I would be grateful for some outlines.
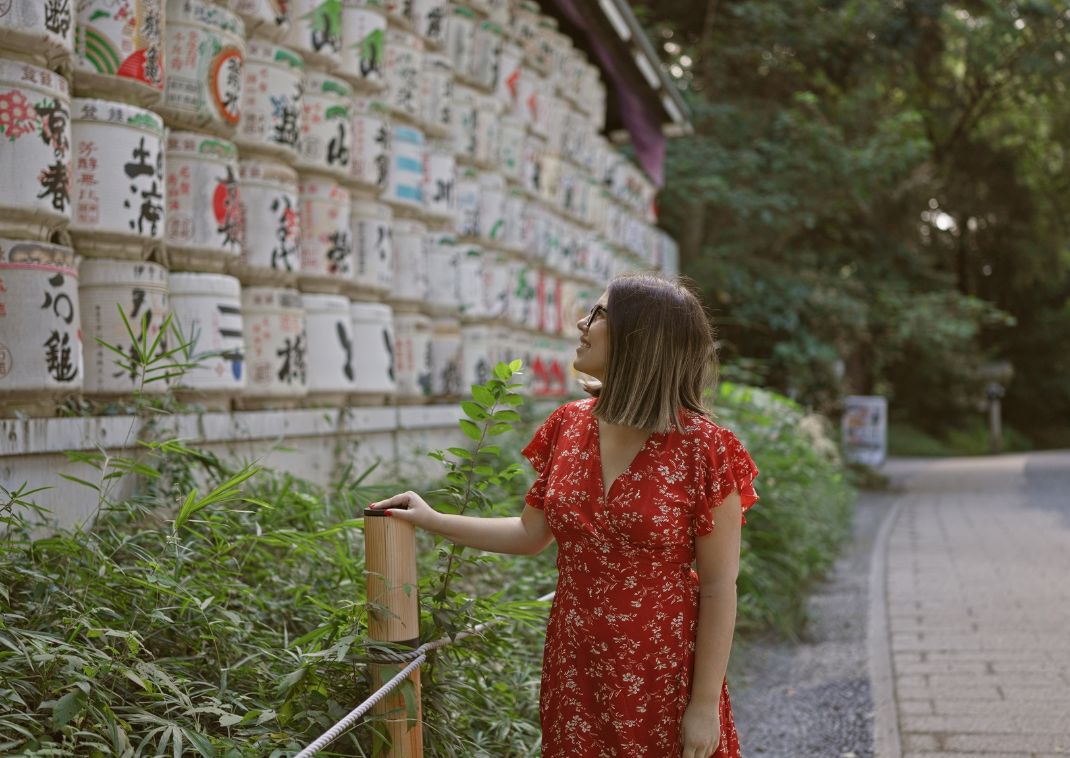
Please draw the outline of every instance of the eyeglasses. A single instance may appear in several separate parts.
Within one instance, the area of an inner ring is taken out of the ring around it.
[[[600,315],[606,315],[607,313],[606,307],[600,304],[596,304],[590,311],[583,323],[583,330],[588,331],[593,323],[598,317]]]

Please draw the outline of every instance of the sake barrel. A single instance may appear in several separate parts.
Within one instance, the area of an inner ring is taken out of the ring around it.
[[[429,283],[427,303],[432,311],[444,313],[457,312],[461,303],[460,260],[461,250],[454,236],[448,232],[440,231],[428,232],[428,277]]]
[[[342,3],[338,0],[288,0],[290,23],[290,29],[284,38],[284,43],[298,52],[308,64],[330,71],[340,65],[342,45]]]
[[[424,401],[431,397],[431,322],[429,316],[413,311],[394,311],[395,349],[395,371],[397,379],[397,394],[400,400],[415,401]]]
[[[525,55],[534,55],[537,43],[537,33],[538,25],[542,15],[539,3],[534,0],[522,0],[516,4],[511,21],[511,34],[523,48]]]
[[[399,208],[418,211],[422,209],[424,204],[423,191],[424,164],[426,147],[423,130],[402,124],[395,124],[392,128],[389,167],[386,190],[382,196],[385,201]]]
[[[551,95],[544,98],[542,112],[545,116],[547,141],[547,149],[552,153],[561,155],[566,152],[564,147],[567,119],[571,107],[569,103],[560,97]]]
[[[521,177],[521,185],[525,191],[536,196],[540,195],[543,182],[542,177],[542,170],[543,162],[546,156],[545,140],[537,135],[529,133],[525,137],[523,156],[523,163]]]
[[[495,87],[499,56],[504,37],[503,29],[495,23],[487,19],[480,19],[473,30],[471,52],[468,61],[468,68],[464,72],[467,78],[484,90],[493,91]]]
[[[300,271],[300,209],[297,173],[287,165],[270,160],[243,160],[239,162],[240,198],[245,229],[240,261],[232,271],[249,283],[293,283],[295,272]]]
[[[393,226],[394,280],[387,299],[395,304],[405,303],[417,306],[424,304],[427,299],[429,285],[428,274],[427,227],[422,223],[411,219],[395,218]]]
[[[81,96],[93,96],[120,100],[143,106],[153,106],[162,99],[165,81],[163,0],[78,0],[74,5],[76,15],[74,53],[74,91]]]
[[[357,95],[353,101],[353,153],[351,159],[349,182],[354,189],[379,194],[386,190],[389,171],[391,132],[389,122],[386,116],[386,106],[381,102],[365,96]]]
[[[480,237],[480,190],[479,173],[476,169],[468,167],[461,169],[458,173],[455,189],[456,204],[455,209],[455,232],[462,237]]]
[[[354,295],[377,297],[386,296],[394,284],[394,261],[392,231],[392,211],[386,204],[370,199],[354,197],[351,202],[350,228],[353,234],[356,258],[351,284]]]
[[[558,199],[561,183],[562,162],[560,157],[551,153],[546,153],[541,156],[539,167],[538,197],[549,207],[559,207]]]
[[[486,14],[491,21],[503,27],[503,29],[510,30],[511,15],[512,15],[511,0],[483,0],[482,4],[486,9]]]
[[[509,271],[511,289],[509,298],[507,319],[512,323],[522,327],[533,328],[538,324],[535,315],[537,307],[537,281],[538,271],[531,263],[518,259],[514,259]]]
[[[484,303],[483,314],[487,317],[494,319],[506,319],[510,311],[510,303],[512,291],[511,265],[512,259],[508,254],[498,251],[485,251],[483,258],[484,294]]]
[[[81,327],[76,259],[70,248],[41,242],[0,239],[0,410],[10,412],[27,408],[37,410],[39,404],[46,406],[54,399],[81,390],[84,380]]]
[[[495,366],[492,341],[493,333],[491,327],[484,323],[463,323],[460,328],[462,347],[462,388],[467,388],[474,384],[484,384],[494,376],[493,370]]]
[[[231,142],[212,136],[188,132],[170,132],[167,139],[165,159],[167,207],[165,217],[165,236],[170,264],[173,269],[223,271],[228,261],[239,258],[242,248],[243,227],[239,188],[238,150]]]
[[[184,339],[192,343],[190,349],[194,356],[200,356],[197,366],[187,371],[175,380],[176,389],[182,394],[196,393],[197,397],[216,405],[236,395],[246,386],[244,363],[244,337],[241,304],[241,289],[238,279],[228,275],[189,272],[168,274],[168,285],[173,321]]]
[[[25,63],[0,59],[0,170],[4,179],[0,184],[0,234],[18,237],[45,238],[68,225],[70,220],[72,158],[71,149],[70,100],[66,79],[45,69]]]
[[[499,132],[500,118],[499,105],[493,96],[480,94],[477,99],[475,161],[482,166],[491,168],[495,167],[499,145]]]
[[[320,294],[302,294],[301,300],[305,315],[307,337],[309,374],[307,387],[309,396],[333,396],[351,393],[355,386],[357,364],[364,358],[356,352],[349,299],[345,296]]]
[[[168,272],[164,267],[151,262],[103,259],[83,259],[79,272],[79,292],[82,329],[84,334],[85,366],[84,392],[91,395],[128,395],[133,392],[156,394],[166,392],[169,382],[168,375],[176,370],[174,364],[182,361],[181,354],[165,359],[162,354],[179,346],[172,330],[160,334],[170,312],[168,292]],[[146,357],[145,366],[137,365],[134,341],[146,346],[158,345],[156,352]],[[120,349],[127,357],[123,360],[111,349],[100,344],[98,339]],[[127,328],[128,322],[133,334]]]
[[[355,366],[355,393],[359,398],[363,396],[392,396],[396,391],[394,360],[394,335],[392,310],[388,304],[353,301],[349,307],[353,325],[353,337],[355,350],[360,359]]]
[[[342,15],[342,38],[341,67],[338,74],[347,78],[355,87],[364,90],[377,91],[385,87],[384,76],[385,50],[387,34],[387,20],[382,0],[343,0]]]
[[[561,281],[559,277],[544,269],[540,271],[538,282],[539,307],[538,316],[538,330],[548,334],[555,334],[560,331],[561,323],[560,303],[561,299]]]
[[[302,290],[336,293],[346,289],[353,272],[353,247],[350,232],[350,199],[348,191],[330,178],[308,175],[300,177],[299,189],[301,216],[301,264],[299,278]]]
[[[450,5],[446,33],[446,51],[452,62],[454,69],[458,76],[465,77],[469,74],[472,64],[474,38],[476,26],[478,22],[478,15],[470,8],[464,5]]]
[[[505,212],[506,187],[504,178],[500,174],[493,172],[481,172],[479,176],[479,234],[484,240],[493,245],[502,246],[507,235],[506,228],[509,221]]]
[[[164,125],[159,115],[141,108],[116,102],[75,98],[72,102],[72,139],[73,173],[71,188],[73,202],[70,232],[76,248],[105,257],[139,257],[163,243],[165,228]]]
[[[456,85],[454,91],[453,110],[452,114],[453,126],[452,130],[454,150],[459,160],[471,163],[475,161],[477,150],[478,94],[473,88],[463,85]]]
[[[306,76],[302,100],[302,113],[296,165],[299,170],[323,172],[343,181],[349,178],[352,156],[352,140],[351,87],[340,78],[310,71]]]
[[[528,199],[521,190],[513,189],[506,193],[504,214],[508,220],[504,228],[504,235],[501,240],[501,245],[507,249],[526,256],[530,255],[530,251],[525,247],[523,234],[525,230]]]
[[[245,158],[259,153],[291,162],[295,161],[301,125],[304,64],[300,56],[284,47],[258,39],[252,39],[247,43],[242,94],[242,113],[235,139]]]
[[[255,37],[276,41],[281,40],[288,32],[290,26],[288,0],[229,0],[229,9],[240,16],[245,26],[245,30],[250,42],[254,41]]]
[[[427,156],[423,190],[426,214],[434,218],[453,221],[455,212],[455,187],[457,170],[451,142],[441,140],[434,140],[429,143]]]
[[[387,30],[384,72],[386,87],[384,100],[392,113],[404,119],[417,120],[421,117],[420,91],[420,79],[423,72],[423,42],[419,37],[402,29],[392,27]]]
[[[5,50],[5,55],[20,58],[44,66],[55,67],[68,62],[73,50],[75,25],[72,15],[72,4],[70,0],[9,0],[0,5],[0,49]]]
[[[461,244],[458,262],[458,271],[460,299],[460,312],[465,319],[477,319],[485,316],[484,252],[478,245]]]
[[[540,115],[542,100],[547,94],[545,80],[540,74],[529,66],[523,65],[520,71],[517,83],[517,96],[513,115],[521,119],[525,126],[533,130],[541,136],[545,137],[545,121]]]
[[[465,388],[462,383],[463,375],[463,355],[460,322],[455,318],[442,317],[431,319],[431,351],[430,356],[431,368],[431,391],[433,396],[440,398],[453,398],[459,396]]]
[[[413,6],[412,0],[385,0],[386,12],[391,24],[403,29],[411,29]]]
[[[294,289],[255,286],[243,288],[241,295],[247,380],[241,400],[272,398],[295,399],[307,394],[309,366],[308,344],[301,295]]]
[[[451,136],[453,109],[452,105],[454,81],[452,64],[448,56],[440,53],[426,53],[423,58],[423,69],[419,84],[419,120],[428,131],[440,136]]]
[[[523,174],[523,155],[525,135],[525,129],[522,123],[514,117],[506,116],[501,118],[498,133],[499,139],[496,165],[508,181],[517,184],[521,182]]]
[[[201,0],[167,0],[167,20],[165,36],[166,64],[164,99],[157,109],[171,127],[206,131],[226,137],[232,137],[240,119],[245,49],[244,24],[237,15],[220,6]]]
[[[518,89],[523,56],[522,49],[518,43],[512,40],[504,40],[499,53],[494,90],[495,97],[502,106],[505,113],[512,114],[516,110],[519,93]]]
[[[447,43],[447,19],[449,11],[449,3],[445,0],[412,0],[412,22],[413,30],[424,39],[425,43],[436,49],[442,48]]]
[[[527,52],[533,64],[543,75],[548,77],[552,71],[554,50],[552,38],[558,29],[558,23],[556,19],[544,14],[538,18],[535,30],[535,35],[532,45],[528,48]]]

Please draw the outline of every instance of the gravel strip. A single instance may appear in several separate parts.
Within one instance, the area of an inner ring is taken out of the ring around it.
[[[863,494],[856,507],[852,541],[847,544],[826,581],[816,587],[809,601],[809,623],[798,643],[775,640],[737,640],[730,669],[733,710],[744,756],[768,758],[874,758],[873,706],[867,662],[866,633],[870,556],[881,521],[894,499],[893,495]]]

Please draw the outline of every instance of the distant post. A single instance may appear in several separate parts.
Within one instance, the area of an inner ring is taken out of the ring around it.
[[[842,434],[845,457],[848,462],[859,463],[874,467],[882,466],[887,456],[887,399],[882,396],[866,396],[854,395],[845,397],[842,424]]]
[[[993,454],[1001,453],[1003,447],[1002,428],[1002,398],[1006,392],[1006,388],[1013,377],[1014,372],[1013,365],[1007,361],[993,361],[981,365],[978,372],[979,378],[985,382],[985,403],[987,407],[989,434],[989,451]]]
[[[398,643],[412,647],[419,646],[419,608],[414,526],[399,519],[386,517],[386,511],[365,509],[364,524],[369,636],[373,640]],[[379,738],[374,741],[373,754],[376,758],[423,758],[420,672],[418,668],[409,674],[408,680],[377,703],[372,712],[381,718],[375,728],[385,728],[390,743],[388,748]],[[378,689],[404,668],[404,664],[371,664],[370,669],[373,688]]]

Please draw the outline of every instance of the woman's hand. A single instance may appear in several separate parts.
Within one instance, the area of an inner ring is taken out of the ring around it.
[[[687,707],[683,716],[681,726],[681,739],[683,747],[682,758],[709,758],[714,755],[720,743],[721,733],[720,715],[717,703],[705,704],[692,702]]]
[[[388,516],[406,521],[420,527],[437,533],[436,526],[443,516],[429,506],[416,492],[408,491],[392,496],[391,498],[370,504],[369,508],[376,510],[382,510],[387,509]]]

